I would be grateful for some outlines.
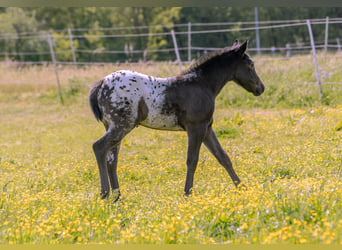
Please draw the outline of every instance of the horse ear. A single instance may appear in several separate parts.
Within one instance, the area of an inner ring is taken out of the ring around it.
[[[238,40],[236,39],[234,42],[232,47],[237,47],[239,44]]]
[[[241,56],[246,52],[248,44],[248,40],[245,40],[244,43],[243,43],[235,49],[235,52],[239,55]]]

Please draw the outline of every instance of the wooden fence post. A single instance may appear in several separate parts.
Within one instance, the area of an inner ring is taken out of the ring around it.
[[[338,51],[337,50],[338,54],[341,50],[340,39],[338,38],[336,38]]]
[[[255,17],[256,33],[256,39],[257,53],[258,57],[260,54],[260,43],[259,28],[258,13],[258,7],[254,7],[255,9]]]
[[[182,72],[182,68],[181,61],[179,54],[178,48],[175,35],[174,30],[171,30],[171,34],[172,36],[175,49],[175,51],[177,59],[179,66],[180,72]]]
[[[329,17],[326,17],[326,23],[325,36],[325,40],[324,53],[325,57],[324,57],[326,61],[327,52],[328,42],[328,31]]]
[[[72,51],[73,61],[76,67],[76,57],[74,47],[72,35],[71,29],[69,28],[68,27],[68,31],[71,47]]]
[[[54,65],[54,69],[55,71],[59,94],[61,103],[64,104],[64,102],[61,91],[59,77],[58,72],[57,65],[54,52],[53,47],[53,46],[50,33],[47,34],[50,50],[52,61]]]
[[[188,25],[188,62],[191,62],[191,22],[189,22]]]
[[[317,60],[315,47],[313,35],[311,27],[310,20],[307,20],[307,24],[309,31],[311,44],[313,56],[314,58],[316,73],[317,83],[318,83],[320,99],[322,100],[323,95],[322,90],[320,79],[320,74],[319,72]]]
[[[290,44],[286,44],[286,57],[289,58],[290,58],[291,54],[291,45]]]

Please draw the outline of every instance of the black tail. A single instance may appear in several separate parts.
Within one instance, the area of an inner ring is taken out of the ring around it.
[[[100,81],[94,84],[89,93],[89,100],[91,108],[95,116],[95,117],[98,121],[102,121],[103,115],[103,114],[98,105],[98,93],[99,89],[101,86],[103,82],[103,80]]]

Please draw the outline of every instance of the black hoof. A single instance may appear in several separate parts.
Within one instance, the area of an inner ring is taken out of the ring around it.
[[[189,190],[184,192],[183,196],[184,198],[188,198],[192,193],[192,188]]]
[[[241,181],[239,180],[235,180],[237,181],[233,181],[233,182],[236,188],[237,187],[240,185]]]
[[[183,198],[187,198],[191,195],[189,193],[185,193],[181,196],[183,196]]]
[[[102,193],[101,191],[100,197],[101,195],[101,199],[107,199],[109,195],[109,192],[107,191],[103,191]]]
[[[238,190],[242,191],[246,191],[247,190],[247,186],[244,184],[241,184],[237,185]]]
[[[114,201],[112,202],[114,203],[118,201],[120,199],[121,195],[120,191],[112,191],[116,193],[116,197]]]

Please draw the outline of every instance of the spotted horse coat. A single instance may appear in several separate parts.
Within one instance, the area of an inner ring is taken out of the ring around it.
[[[160,78],[151,76],[128,70],[120,70],[108,75],[98,83],[99,87],[97,96],[99,101],[98,105],[100,110],[103,115],[102,120],[108,129],[114,129],[118,127],[123,127],[128,130],[133,128],[138,125],[142,125],[149,128],[165,130],[173,130],[175,131],[184,130],[184,126],[181,121],[179,112],[181,112],[179,107],[175,107],[174,103],[168,102],[168,90],[172,95],[172,88],[177,85],[196,76],[194,72],[183,77]]]
[[[109,181],[113,191],[118,191],[116,201],[120,195],[117,173],[117,163],[121,139],[135,127],[139,125],[155,129],[179,131],[186,131],[188,136],[187,165],[187,171],[184,191],[186,195],[190,195],[193,184],[193,179],[197,164],[200,149],[202,142],[208,148],[227,171],[236,186],[241,182],[234,170],[228,156],[220,145],[212,128],[215,99],[227,82],[232,80],[256,96],[263,94],[264,86],[255,71],[253,62],[245,52],[247,47],[247,40],[242,44],[234,43],[233,47],[224,49],[202,57],[187,71],[179,75],[166,78],[154,77],[128,70],[120,70],[108,75],[94,85],[89,94],[91,108],[96,118],[102,122],[106,129],[106,133],[92,145],[99,169],[101,184],[101,197],[106,198],[109,194]]]

